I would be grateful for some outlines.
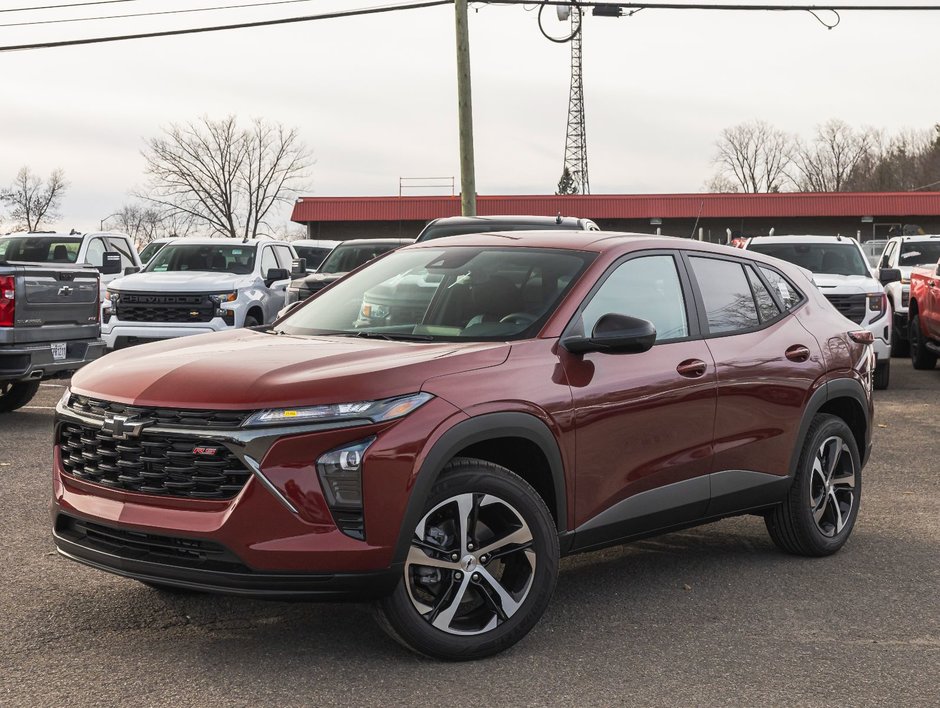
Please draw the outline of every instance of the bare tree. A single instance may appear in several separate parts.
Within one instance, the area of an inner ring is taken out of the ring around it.
[[[856,130],[843,121],[834,119],[817,127],[816,135],[811,143],[806,143],[801,140],[797,141],[793,162],[794,172],[794,183],[801,192],[837,192],[846,191],[853,173],[861,162],[868,157],[876,144],[878,137],[875,131],[871,129]]]
[[[793,138],[763,121],[755,120],[725,129],[716,145],[717,150],[714,161],[718,169],[714,179],[720,184],[732,183],[745,193],[778,192],[785,183],[787,170],[792,160],[793,152]]]
[[[132,237],[138,246],[143,246],[158,238],[173,236],[185,236],[193,231],[193,217],[187,214],[166,212],[154,207],[134,203],[125,204],[114,214],[109,218],[109,224],[113,228]]]
[[[712,193],[735,193],[740,192],[740,187],[738,183],[722,174],[717,174],[705,182],[705,191]]]
[[[28,231],[36,231],[45,223],[54,221],[59,217],[58,208],[68,184],[61,169],[54,170],[44,185],[38,174],[34,174],[27,165],[19,170],[12,186],[0,191],[0,200],[10,208],[10,215],[17,223],[17,228],[24,228]]]
[[[221,120],[212,120],[207,117],[184,125],[171,124],[162,136],[148,140],[144,154],[152,191],[144,197],[171,213],[188,215],[212,232],[234,237],[254,238],[265,225],[272,208],[279,204],[290,202],[301,187],[311,162],[309,152],[300,139],[296,129],[288,129],[278,123],[257,119],[246,129],[240,128],[234,115]]]

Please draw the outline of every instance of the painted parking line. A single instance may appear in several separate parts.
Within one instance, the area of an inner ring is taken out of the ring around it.
[[[60,388],[64,388],[67,386],[64,384],[42,383],[39,385],[42,387]]]
[[[25,410],[55,410],[55,406],[24,406],[20,409]]]

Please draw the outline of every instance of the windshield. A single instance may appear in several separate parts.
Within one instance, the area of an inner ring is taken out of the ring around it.
[[[337,245],[326,258],[318,269],[318,273],[347,273],[384,254],[399,247],[399,244],[356,244],[355,243]]]
[[[899,257],[899,266],[904,267],[931,265],[935,265],[940,259],[940,238],[936,241],[924,242],[902,242]]]
[[[393,254],[341,281],[278,323],[277,331],[289,334],[318,335],[376,336],[381,338],[455,341],[502,340],[516,339],[536,333],[593,257],[586,253],[551,249],[513,248],[450,247],[446,248],[409,250]]]
[[[147,265],[144,272],[170,272],[189,271],[246,274],[253,273],[256,249],[254,245],[174,244],[168,244],[158,252]]]
[[[145,247],[139,254],[139,257],[142,263],[147,263],[160,249],[166,245],[166,242],[152,242]]]
[[[749,244],[749,250],[784,260],[809,270],[816,274],[825,274],[849,276],[857,275],[870,276],[869,268],[858,247],[854,242],[836,243],[760,243],[758,238]]]
[[[301,246],[295,245],[295,250],[300,258],[306,259],[306,268],[311,271],[316,269],[323,261],[332,249],[324,247]]]
[[[0,260],[40,263],[67,264],[76,262],[82,239],[81,237],[7,237],[0,239]]]

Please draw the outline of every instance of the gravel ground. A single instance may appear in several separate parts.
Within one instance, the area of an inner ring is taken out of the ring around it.
[[[173,705],[186,706],[275,705],[718,705],[913,706],[940,705],[940,455],[940,372],[914,372],[907,361],[895,360],[891,390],[878,393],[874,457],[866,469],[862,511],[852,539],[838,556],[815,560],[788,557],[774,549],[759,518],[744,517],[566,560],[550,611],[527,639],[502,656],[470,664],[447,665],[412,656],[387,639],[372,621],[369,607],[352,604],[270,603],[204,595],[173,596],[56,557],[50,538],[49,516],[52,407],[64,382],[47,383],[29,409],[0,418],[0,706]]]

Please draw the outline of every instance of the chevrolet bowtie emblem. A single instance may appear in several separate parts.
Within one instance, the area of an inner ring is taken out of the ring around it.
[[[153,420],[148,420],[134,419],[129,416],[107,414],[104,419],[102,426],[103,431],[109,433],[113,439],[120,440],[125,440],[132,437],[139,437],[143,428],[153,423]]]

